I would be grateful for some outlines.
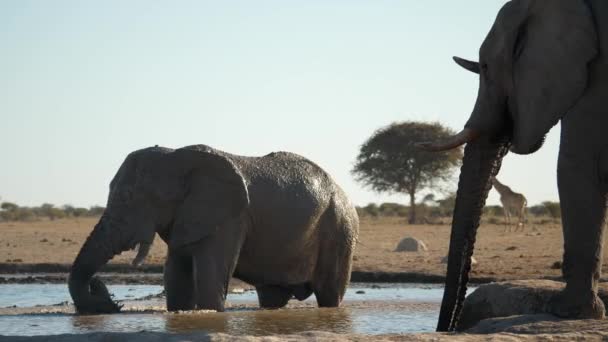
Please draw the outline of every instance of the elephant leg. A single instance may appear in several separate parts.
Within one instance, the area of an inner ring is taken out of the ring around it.
[[[239,220],[232,220],[219,228],[217,233],[213,236],[206,238],[195,244],[193,253],[194,257],[194,275],[196,287],[196,309],[223,311],[225,303],[229,282],[234,272],[238,258],[244,239],[244,230]]]
[[[192,257],[188,255],[176,255],[170,252],[165,263],[164,276],[164,281],[166,296],[167,311],[191,310],[195,309],[194,292],[193,263]]]
[[[322,242],[312,284],[312,288],[316,298],[319,307],[338,307],[342,300],[349,282],[352,264],[352,257],[356,236],[342,240],[337,243],[335,239],[330,237],[320,237]],[[332,232],[336,231],[345,232],[357,231],[350,226],[353,224],[348,218],[343,218],[331,211],[330,215],[326,214],[321,224],[328,225],[324,227],[320,227],[320,231],[327,232]]]
[[[597,295],[598,281],[600,277],[602,258],[602,248],[606,200],[605,193],[601,190],[599,185],[597,161],[593,158],[583,156],[585,153],[567,153],[560,151],[558,166],[558,184],[562,214],[564,245],[563,265],[562,272],[567,284],[565,289],[551,302],[551,311],[558,316],[574,318],[604,318],[604,305]]]
[[[293,296],[291,289],[284,287],[280,286],[266,285],[256,286],[260,307],[268,309],[276,309],[284,307]]]
[[[313,285],[313,290],[319,307],[338,307],[342,301],[346,288],[348,282],[341,273],[341,272],[332,276],[328,275],[319,281],[318,279]]]

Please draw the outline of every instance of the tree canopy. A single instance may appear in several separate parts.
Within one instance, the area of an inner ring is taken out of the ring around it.
[[[410,208],[409,223],[416,223],[416,194],[423,190],[433,188],[434,191],[443,183],[450,180],[454,169],[459,165],[462,158],[462,149],[459,148],[444,152],[426,152],[415,145],[420,142],[440,140],[452,136],[455,132],[439,123],[432,123],[408,121],[406,122],[395,123],[379,129],[362,145],[354,167],[352,173],[358,181],[378,192],[403,193],[410,195]]]

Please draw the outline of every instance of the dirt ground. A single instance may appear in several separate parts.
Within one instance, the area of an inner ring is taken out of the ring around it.
[[[362,219],[358,246],[356,252],[354,266],[354,271],[389,272],[415,272],[444,275],[446,265],[440,261],[447,254],[450,225],[407,225],[403,219],[381,218],[379,219]],[[504,232],[504,226],[485,224],[480,227],[474,257],[478,263],[472,267],[473,276],[508,279],[535,278],[545,276],[560,276],[560,270],[552,267],[554,263],[561,260],[562,250],[562,236],[560,224],[538,220],[528,224],[523,232]],[[49,221],[21,222],[8,222],[0,223],[0,263],[56,263],[71,264],[87,236],[97,221],[93,218]],[[405,237],[414,237],[423,241],[429,249],[424,252],[394,252],[399,240]],[[167,247],[158,237],[146,262],[150,264],[163,264]],[[113,263],[129,263],[136,253],[127,252],[114,258]]]

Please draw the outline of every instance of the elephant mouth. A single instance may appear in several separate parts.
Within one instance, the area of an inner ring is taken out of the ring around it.
[[[535,153],[544,145],[547,136],[547,132],[545,132],[536,140],[531,143],[527,143],[518,137],[511,123],[507,123],[498,133],[492,135],[489,139],[492,140],[507,142],[510,144],[510,151],[514,153],[523,155]],[[453,149],[465,144],[474,142],[484,135],[482,131],[474,128],[466,127],[457,134],[442,141],[433,143],[427,142],[419,143],[418,146],[428,151],[435,152],[445,151]]]
[[[512,145],[511,143],[510,151],[516,154],[523,155],[531,154],[537,152],[544,144],[546,140],[547,134],[545,134],[535,141],[535,142],[527,144],[528,143],[520,143],[517,138],[511,138]]]
[[[511,144],[510,151],[517,154],[524,155],[535,153],[544,145],[547,136],[551,129],[556,126],[563,117],[563,115],[545,121],[541,119],[535,120],[524,120],[523,117],[516,115],[510,115],[509,129],[509,133]],[[514,114],[518,113],[510,113]]]
[[[546,139],[546,135],[545,135],[539,139],[531,148],[528,152],[529,153],[534,153],[538,151],[544,144]],[[511,151],[515,153],[518,153],[517,149],[513,149],[512,147]]]

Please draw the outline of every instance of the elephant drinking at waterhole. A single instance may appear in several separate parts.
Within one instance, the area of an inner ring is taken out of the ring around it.
[[[608,187],[608,53],[608,0],[514,0],[508,2],[500,11],[493,26],[481,47],[478,62],[455,58],[459,65],[479,75],[479,89],[476,103],[464,130],[446,141],[422,145],[431,150],[446,150],[466,143],[453,219],[445,290],[437,330],[442,331],[456,329],[469,277],[470,263],[481,213],[491,185],[491,180],[499,171],[502,159],[509,150],[519,154],[531,154],[540,148],[548,131],[561,119],[561,137],[557,173],[557,179],[562,212],[564,251],[562,272],[567,286],[547,304],[548,311],[560,317],[579,318],[604,318],[604,306],[597,293],[602,261],[602,246]]]
[[[261,308],[281,308],[293,297],[302,301],[314,293],[320,307],[334,307],[340,304],[350,277],[352,258],[357,238],[359,222],[355,209],[339,186],[316,164],[295,154],[283,152],[272,153],[262,157],[248,157],[233,155],[202,145],[175,149],[152,147],[133,152],[126,159],[111,182],[107,208],[75,259],[68,281],[69,289],[78,313],[113,313],[121,309],[111,299],[105,285],[93,275],[115,255],[138,246],[139,250],[133,262],[136,266],[143,262],[157,233],[167,244],[168,252],[164,272],[167,309],[171,311],[201,309],[223,311],[229,280],[235,277],[256,286]]]

